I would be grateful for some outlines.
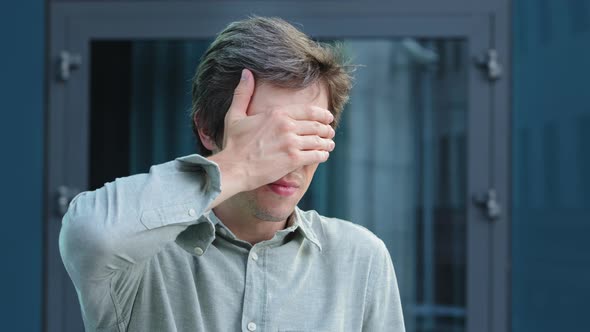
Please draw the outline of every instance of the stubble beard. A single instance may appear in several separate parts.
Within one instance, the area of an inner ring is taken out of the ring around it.
[[[263,221],[276,222],[281,222],[286,220],[291,215],[293,211],[290,211],[284,215],[279,215],[275,212],[270,209],[264,207],[259,204],[256,198],[254,193],[246,193],[245,207],[249,212],[252,215],[256,218]]]

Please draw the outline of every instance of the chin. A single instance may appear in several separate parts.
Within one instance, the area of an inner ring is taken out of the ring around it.
[[[286,220],[294,211],[294,205],[291,205],[282,207],[272,206],[268,206],[256,204],[254,208],[254,216],[258,219],[265,221],[270,221],[277,222]]]
[[[303,195],[298,192],[289,197],[286,197],[278,195],[267,188],[261,187],[254,191],[243,193],[242,201],[253,216],[258,219],[264,221],[272,221],[277,222],[286,220],[293,212],[297,204]]]

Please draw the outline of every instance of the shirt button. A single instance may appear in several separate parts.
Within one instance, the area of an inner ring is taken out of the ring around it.
[[[249,324],[248,322],[247,329],[250,331],[255,331],[257,327],[255,323],[254,322],[250,322]]]
[[[189,209],[188,213],[189,215],[194,217],[196,215],[196,211],[195,210],[191,208],[192,209]]]
[[[195,247],[194,250],[195,254],[199,256],[203,255],[204,252],[202,248],[200,247]]]
[[[259,260],[258,259],[258,255],[254,252],[251,253],[251,258],[255,261]]]

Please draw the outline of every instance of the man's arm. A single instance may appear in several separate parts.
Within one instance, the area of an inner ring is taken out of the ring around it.
[[[402,308],[396,276],[390,255],[383,241],[379,241],[381,249],[377,251],[370,271],[367,289],[366,308],[363,319],[363,331],[371,332],[382,331],[401,332],[405,331]]]
[[[212,237],[214,230],[212,224],[198,218],[219,193],[219,179],[218,168],[212,163],[202,158],[205,173],[193,165],[185,165],[178,162],[169,163],[151,168],[149,173],[118,179],[94,191],[84,192],[75,197],[63,219],[59,241],[60,251],[64,265],[77,290],[85,325],[87,331],[123,330],[131,307],[123,304],[131,303],[141,280],[146,261],[176,239],[179,234],[192,224],[199,231]]]
[[[171,169],[175,165],[171,164],[151,168],[149,173],[117,179],[96,190],[81,193],[73,199],[62,221],[59,243],[63,262],[74,282],[86,279],[98,280],[108,278],[116,271],[124,270],[155,255],[162,247],[175,240],[178,235],[190,225],[199,223],[198,219],[220,192],[219,183],[220,173],[215,164],[202,158],[203,172],[194,167],[181,171]],[[213,233],[213,229],[204,223],[199,229]]]

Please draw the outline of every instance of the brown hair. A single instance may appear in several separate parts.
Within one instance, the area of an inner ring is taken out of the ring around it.
[[[234,90],[240,79],[242,69],[247,68],[253,73],[258,83],[268,83],[282,88],[301,89],[319,81],[325,84],[329,95],[329,108],[335,119],[332,126],[336,127],[345,104],[346,104],[351,86],[351,72],[353,67],[346,64],[340,47],[316,42],[284,20],[277,18],[252,17],[248,19],[232,23],[217,36],[203,56],[193,79],[192,88],[192,105],[191,118],[195,135],[199,138],[198,129],[200,128],[220,146],[223,139],[224,119],[231,102]],[[210,155],[212,151],[208,151],[198,139],[201,154]]]

